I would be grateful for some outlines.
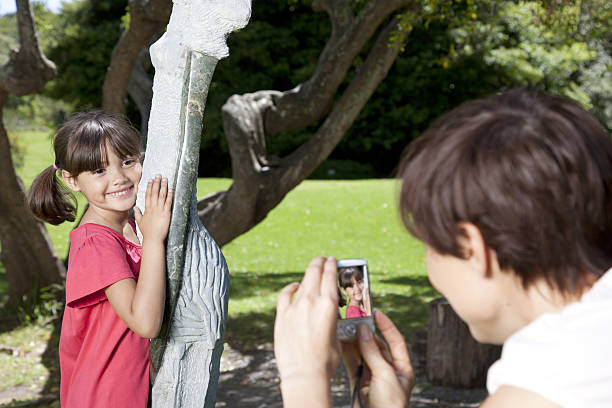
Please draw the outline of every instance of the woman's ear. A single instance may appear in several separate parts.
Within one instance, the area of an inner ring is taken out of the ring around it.
[[[80,190],[76,178],[70,173],[65,170],[61,170],[61,174],[62,178],[66,184],[71,190],[75,192],[79,192]]]
[[[488,247],[479,229],[474,224],[467,222],[462,222],[458,224],[461,231],[461,235],[458,239],[463,251],[465,258],[482,276],[487,278],[492,276],[492,258],[495,258],[493,251]]]

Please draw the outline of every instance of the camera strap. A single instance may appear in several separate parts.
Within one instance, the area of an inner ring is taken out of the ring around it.
[[[359,391],[361,379],[363,372],[363,364],[360,364],[357,369],[355,384],[351,400],[351,408],[355,408],[355,399],[357,399],[360,408],[363,408],[363,404],[361,399],[361,395]]]

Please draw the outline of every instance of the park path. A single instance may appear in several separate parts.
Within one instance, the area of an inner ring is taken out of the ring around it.
[[[226,345],[222,359],[216,407],[241,408],[282,408],[278,374],[271,344],[259,345],[256,350],[242,353]],[[430,408],[434,407],[449,408],[467,408],[478,407],[487,394],[485,389],[456,389],[445,387],[435,387],[429,384],[423,376],[417,376],[417,385],[411,396],[410,408]],[[332,395],[334,407],[349,408],[349,400],[348,379],[342,363],[332,381]]]
[[[283,408],[280,394],[278,373],[271,343],[258,345],[254,350],[240,352],[226,344],[222,358],[216,407],[237,408]],[[417,378],[417,385],[411,396],[410,408],[476,408],[487,395],[484,389],[466,390],[431,386],[421,374]],[[0,407],[9,404],[13,407],[23,407],[59,408],[58,394],[54,393],[46,393],[40,387],[18,386],[0,393]],[[349,408],[348,380],[344,368],[341,364],[332,382],[332,394],[334,407]],[[414,354],[412,358],[417,374],[421,371],[419,365],[422,358]],[[28,402],[16,403],[12,400],[25,400]]]

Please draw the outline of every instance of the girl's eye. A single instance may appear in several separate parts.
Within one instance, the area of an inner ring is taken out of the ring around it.
[[[136,163],[136,159],[131,158],[133,159],[128,159],[124,160],[123,165],[126,166],[130,166]]]
[[[105,170],[106,169],[101,168],[100,169],[94,170],[93,173],[97,175],[103,174]]]

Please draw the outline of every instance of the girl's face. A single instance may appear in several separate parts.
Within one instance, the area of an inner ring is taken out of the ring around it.
[[[76,177],[63,177],[72,190],[79,191],[86,197],[91,209],[101,216],[107,215],[114,216],[120,213],[126,213],[134,206],[137,194],[138,185],[142,172],[142,166],[137,157],[119,158],[108,144],[106,148],[108,162],[105,166],[93,171],[82,172]]]
[[[350,299],[351,303],[355,303],[360,304],[363,300],[363,280],[357,281],[353,276],[352,281],[352,285],[345,288],[344,289],[345,292]]]

